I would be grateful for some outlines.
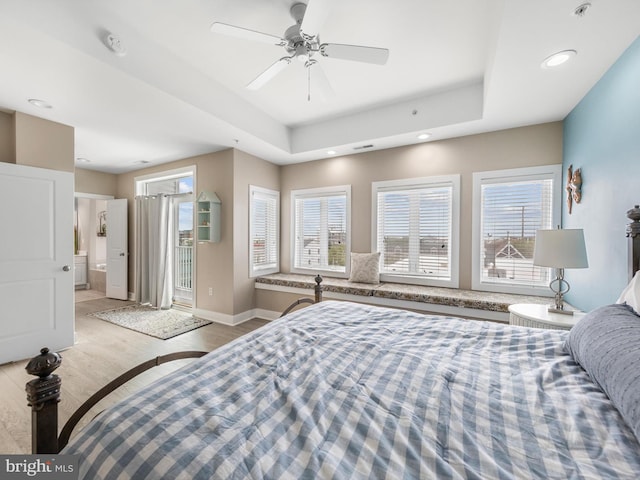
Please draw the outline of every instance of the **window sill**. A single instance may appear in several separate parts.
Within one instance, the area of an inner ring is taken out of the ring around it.
[[[509,320],[508,305],[520,303],[549,304],[549,299],[544,297],[510,294],[481,292],[479,291],[384,282],[376,285],[350,282],[345,279],[323,277],[323,297],[355,301],[399,308],[406,308],[435,313],[448,314],[505,322]],[[281,273],[256,278],[255,288],[260,289],[306,294],[315,286],[314,275],[286,274]]]

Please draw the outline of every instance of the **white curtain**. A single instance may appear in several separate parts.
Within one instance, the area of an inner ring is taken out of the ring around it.
[[[136,237],[135,244],[136,266],[136,301],[144,304],[148,303],[155,308],[166,309],[170,308],[172,304],[173,284],[174,220],[172,197],[163,195],[143,196],[136,197]]]

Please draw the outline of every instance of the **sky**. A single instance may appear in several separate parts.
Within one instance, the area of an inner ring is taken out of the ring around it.
[[[193,213],[194,205],[192,201],[180,203],[179,208],[178,217],[179,231],[193,230]],[[180,179],[179,186],[179,193],[184,193],[193,192],[193,177],[189,176]]]

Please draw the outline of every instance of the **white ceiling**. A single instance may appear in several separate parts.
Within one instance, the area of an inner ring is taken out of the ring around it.
[[[76,133],[76,156],[91,160],[80,167],[116,173],[142,168],[141,161],[157,164],[234,146],[279,165],[327,157],[329,148],[341,154],[354,153],[353,147],[371,143],[377,149],[419,142],[417,133],[432,132],[432,140],[563,119],[640,33],[640,3],[636,0],[593,0],[584,18],[572,15],[580,0],[457,0],[309,0],[326,3],[330,13],[320,32],[321,41],[389,48],[389,61],[383,66],[326,58],[319,59],[335,93],[322,103],[312,91],[312,100],[307,102],[307,76],[302,64],[295,62],[257,92],[243,87],[285,53],[284,48],[211,33],[210,25],[217,21],[280,36],[294,22],[288,12],[293,0],[0,0],[0,109],[15,110],[73,126]],[[539,67],[546,56],[564,49],[575,49],[579,53],[571,62],[553,71]],[[112,54],[102,43],[107,32],[116,34],[128,53],[122,57]],[[30,98],[44,99],[54,107],[40,110],[26,102]]]

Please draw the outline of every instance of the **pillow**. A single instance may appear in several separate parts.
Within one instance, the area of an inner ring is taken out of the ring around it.
[[[616,304],[599,308],[587,314],[570,331],[565,344],[565,348],[577,363],[581,365],[595,383],[602,388],[636,436],[640,440],[640,359],[640,318],[629,305]]]
[[[620,304],[625,303],[633,309],[635,313],[640,315],[640,271],[637,271],[630,283],[624,289],[616,303]]]
[[[374,253],[351,253],[351,265],[349,281],[354,282],[375,284],[379,284],[379,264],[380,252]]]

